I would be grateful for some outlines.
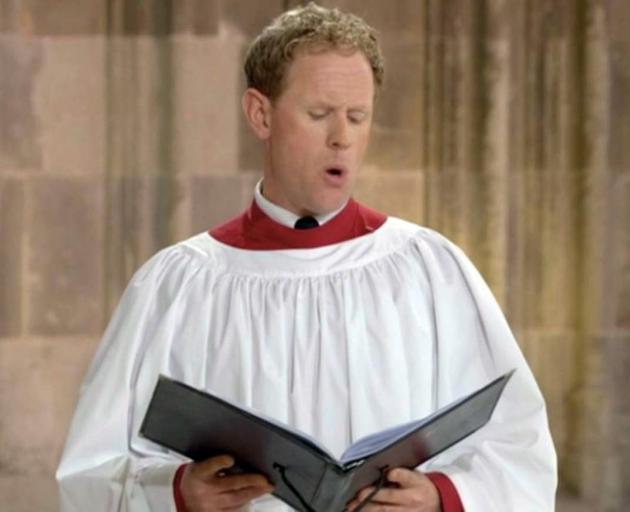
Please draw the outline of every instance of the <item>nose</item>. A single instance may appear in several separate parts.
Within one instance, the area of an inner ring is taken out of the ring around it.
[[[347,149],[351,144],[348,121],[345,117],[339,117],[335,119],[330,128],[328,138],[328,145],[333,149],[339,150],[340,149]]]

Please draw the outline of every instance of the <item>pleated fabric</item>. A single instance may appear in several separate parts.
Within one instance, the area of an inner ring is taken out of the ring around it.
[[[353,442],[368,434],[427,415],[511,369],[517,368],[488,425],[419,469],[444,472],[455,484],[467,512],[554,511],[557,461],[549,432],[544,400],[501,312],[486,284],[462,251],[434,231],[391,217],[378,230],[356,239],[313,249],[254,251],[230,247],[203,233],[155,254],[133,277],[109,325],[85,379],[58,472],[62,511],[174,511],[171,484],[174,472],[185,459],[137,435],[159,373],[258,410],[311,435],[338,456]],[[249,510],[289,510],[281,502],[270,496],[252,504]]]

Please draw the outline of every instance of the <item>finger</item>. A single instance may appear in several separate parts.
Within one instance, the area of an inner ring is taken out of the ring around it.
[[[387,473],[387,481],[399,484],[402,488],[417,487],[421,481],[428,480],[428,478],[423,473],[405,468],[394,468]]]
[[[361,511],[362,512],[401,512],[401,508],[399,506],[376,503],[371,502],[365,506]]]
[[[233,457],[229,455],[222,455],[220,456],[212,457],[203,461],[192,464],[191,470],[195,475],[203,479],[208,479],[215,476],[220,471],[232,467],[235,461]]]
[[[347,504],[347,508],[349,512],[360,505],[375,489],[375,486],[367,486],[360,490],[351,501]],[[370,502],[373,501],[377,494],[371,498]]]
[[[369,501],[373,503],[390,504],[394,504],[399,505],[408,503],[408,497],[406,491],[398,489],[381,488]],[[375,488],[369,487],[364,489],[358,494],[357,498],[360,502],[365,500]]]
[[[373,486],[369,486],[364,488],[358,492],[355,498],[358,502],[360,502],[364,500],[374,491],[375,487]]]
[[[233,491],[245,488],[252,487],[262,488],[273,487],[264,475],[258,474],[243,474],[239,475],[217,477],[215,481],[217,487],[223,491]]]
[[[366,495],[372,492],[373,492],[376,487],[373,485],[365,487],[362,489],[357,493],[357,497],[359,497],[361,495]]]
[[[219,505],[223,508],[240,507],[248,503],[252,500],[270,493],[272,489],[271,487],[263,488],[256,487],[256,488],[252,487],[224,493],[219,496]]]
[[[358,493],[351,501],[346,504],[346,512],[351,512],[359,506],[361,502],[362,501],[358,499]]]
[[[373,491],[375,487],[368,487],[359,492],[353,500],[347,504],[346,509],[347,507],[348,512],[352,512],[356,508],[360,506],[370,495]],[[392,500],[387,496],[383,497],[380,491],[369,499],[369,503],[365,506],[376,504],[381,505],[400,505],[401,503],[396,500]],[[365,508],[361,510],[367,510]]]

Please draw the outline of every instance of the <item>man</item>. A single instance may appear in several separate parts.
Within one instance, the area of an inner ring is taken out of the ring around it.
[[[312,435],[337,455],[361,436],[426,415],[513,368],[518,368],[487,426],[414,471],[397,467],[388,473],[389,486],[380,490],[363,510],[436,512],[553,511],[556,480],[555,458],[542,397],[500,311],[483,280],[458,248],[431,230],[377,213],[351,200],[351,192],[368,143],[374,99],[383,78],[383,63],[373,31],[360,18],[311,5],[284,13],[252,43],[245,66],[249,84],[242,101],[245,117],[264,148],[264,174],[250,209],[232,221],[158,253],[134,276],[111,322],[87,376],[58,473],[62,510],[205,511],[228,510],[287,510],[283,504],[269,495],[273,488],[264,475],[225,473],[234,462],[228,454],[192,464],[137,436],[157,376],[161,373],[257,409]],[[347,506],[352,511],[373,489],[365,488]]]

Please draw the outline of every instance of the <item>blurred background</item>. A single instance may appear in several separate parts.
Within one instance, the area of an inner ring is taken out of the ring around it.
[[[544,392],[560,463],[560,511],[629,511],[630,507],[630,1],[619,0],[322,0],[320,4],[348,9],[364,17],[379,30],[387,64],[386,87],[378,102],[372,143],[355,196],[376,209],[436,228],[467,251],[496,294]],[[3,511],[57,511],[54,473],[83,376],[111,312],[133,271],[158,249],[206,229],[239,212],[249,203],[261,168],[258,144],[244,126],[239,103],[244,84],[241,68],[246,44],[273,16],[301,2],[281,0],[0,0],[0,494]]]

